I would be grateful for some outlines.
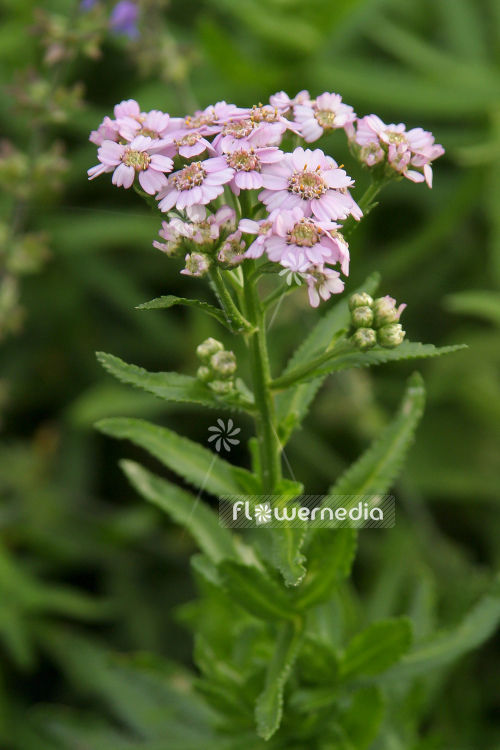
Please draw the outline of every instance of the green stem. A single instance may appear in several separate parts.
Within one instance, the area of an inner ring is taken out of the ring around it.
[[[266,297],[262,300],[262,305],[265,311],[274,303],[284,296],[289,294],[293,292],[300,287],[298,284],[293,283],[289,285],[285,284],[278,287]]]
[[[374,201],[376,197],[389,180],[379,180],[371,183],[363,195],[358,203],[363,212],[365,218],[369,213],[378,203]],[[359,223],[350,215],[344,223],[341,231],[344,237],[347,237]]]
[[[329,361],[357,350],[348,340],[342,339],[333,347],[309,362],[294,368],[288,373],[274,380],[270,384],[271,390],[284,390],[293,386],[304,379],[304,377],[311,374],[319,367]]]
[[[250,323],[242,316],[235,303],[225,284],[220,271],[216,265],[212,265],[209,274],[215,286],[222,306],[227,318],[231,325],[237,332],[250,333],[255,330],[255,326]]]
[[[252,379],[255,403],[257,412],[255,417],[260,461],[262,486],[265,493],[274,493],[281,478],[281,447],[277,434],[275,426],[276,421],[274,399],[269,387],[271,380],[265,325],[265,315],[255,284],[249,278],[254,269],[254,261],[248,260],[244,264],[245,285],[245,299],[247,316],[256,329],[249,339]]]

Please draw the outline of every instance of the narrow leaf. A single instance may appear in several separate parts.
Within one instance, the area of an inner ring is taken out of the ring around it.
[[[216,453],[166,428],[157,426],[142,420],[126,418],[109,418],[96,423],[96,428],[106,434],[119,439],[128,439],[147,450],[167,467],[193,485],[217,496],[243,493],[256,494],[261,490],[255,477],[249,472],[226,462]]]
[[[392,422],[387,426],[379,439],[372,444],[354,464],[350,466],[331,489],[330,494],[335,495],[344,495],[385,494],[395,481],[412,440],[423,412],[425,401],[425,390],[422,378],[418,373],[414,373],[410,378],[398,412]]]
[[[500,326],[500,293],[486,290],[470,290],[446,296],[444,300],[444,305],[449,311],[465,315],[471,315],[479,317],[494,323]]]
[[[146,303],[140,305],[135,309],[160,309],[169,308],[176,305],[186,306],[198,309],[210,315],[216,319],[223,325],[232,330],[223,311],[207,303],[198,300],[176,297],[178,296],[169,295],[156,298]]]
[[[386,670],[402,657],[410,647],[412,631],[410,621],[404,618],[380,621],[371,625],[352,639],[344,654],[340,667],[340,678],[346,682],[362,675],[375,675]]]
[[[306,559],[301,550],[305,536],[305,530],[300,528],[293,528],[287,527],[273,530],[273,560],[275,565],[281,572],[287,586],[298,586],[302,581],[306,574],[306,569],[304,566]]]
[[[252,402],[242,398],[241,394],[235,393],[231,400],[219,398],[204,384],[192,377],[173,372],[163,372],[151,373],[140,367],[128,364],[113,355],[97,352],[97,359],[107,371],[119,380],[147,391],[166,401],[175,402],[188,402],[200,404],[212,408],[252,411]]]
[[[224,586],[233,600],[243,608],[256,617],[266,620],[287,620],[295,617],[291,601],[284,590],[256,567],[239,564],[228,560],[219,564],[219,573]]]
[[[196,499],[189,493],[151,473],[140,465],[130,461],[122,461],[120,465],[130,482],[143,497],[157,506],[166,513],[176,523],[186,528],[196,541],[203,552],[213,561],[217,563],[224,559],[238,556],[234,547],[231,533],[219,525],[217,515],[203,502],[196,503]]]
[[[340,580],[348,575],[351,569],[356,550],[357,532],[353,529],[346,528],[333,530],[320,529],[316,531],[307,552],[309,562],[307,575],[297,594],[295,601],[297,607],[301,609],[309,608],[330,598],[337,587]]]
[[[482,597],[456,628],[439,634],[429,641],[418,645],[389,673],[388,678],[412,678],[427,674],[430,670],[446,666],[471,651],[477,648],[494,635],[500,625],[500,577],[496,577],[490,591]]]
[[[260,695],[257,700],[255,713],[258,733],[264,740],[269,740],[277,730],[281,722],[283,707],[283,697],[285,685],[297,656],[302,636],[302,624],[296,623],[287,623],[282,626],[275,652],[267,671],[264,691]]]
[[[370,747],[377,736],[384,716],[384,699],[380,689],[375,686],[363,688],[356,693],[348,710],[340,715],[339,721],[349,741],[356,750],[366,750]]]

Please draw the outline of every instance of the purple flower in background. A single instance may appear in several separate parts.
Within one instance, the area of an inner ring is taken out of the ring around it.
[[[109,21],[109,26],[111,31],[116,34],[123,34],[133,39],[140,35],[137,26],[139,14],[138,6],[131,0],[122,0],[116,4],[111,13]]]
[[[80,5],[80,10],[81,10],[85,12],[90,11],[97,4],[98,0],[81,0]]]

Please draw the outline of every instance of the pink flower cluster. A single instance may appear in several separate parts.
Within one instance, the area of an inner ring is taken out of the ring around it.
[[[425,182],[432,188],[432,161],[445,153],[443,147],[435,142],[434,136],[421,128],[414,128],[408,131],[403,123],[397,125],[393,124],[387,125],[376,115],[370,115],[356,121],[356,129],[352,125],[348,131],[350,138],[359,148],[358,157],[367,167],[375,167],[380,164],[386,165],[390,177],[391,171],[399,174],[414,182]]]
[[[435,144],[432,135],[419,128],[406,132],[404,125],[386,125],[374,115],[360,119],[338,94],[326,92],[314,99],[304,90],[292,99],[283,91],[271,96],[269,103],[244,109],[222,101],[184,117],[173,117],[156,109],[145,113],[134,99],[122,102],[114,108],[114,118],[106,117],[89,139],[98,146],[98,164],[87,171],[90,179],[104,173],[112,173],[112,183],[129,189],[137,180],[142,191],[157,198],[159,210],[170,215],[159,233],[163,241],[153,244],[169,255],[185,255],[185,274],[203,276],[215,264],[231,269],[247,258],[259,258],[264,254],[297,280],[306,280],[312,306],[342,291],[344,284],[335,265],[348,276],[350,254],[339,223],[349,218],[359,221],[363,213],[349,192],[354,183],[343,168],[321,150],[299,147],[287,151],[292,140],[301,139],[307,145],[334,130],[343,130],[361,162],[372,168],[383,164],[391,173],[431,184],[431,161],[443,153],[442,147]],[[242,207],[250,205],[252,210],[246,216]]]

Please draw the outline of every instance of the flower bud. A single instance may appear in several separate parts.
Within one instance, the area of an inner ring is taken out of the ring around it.
[[[397,323],[392,323],[394,324],[385,325],[378,329],[377,334],[377,340],[380,345],[385,348],[392,349],[400,345],[403,341],[406,332],[402,330],[401,324]]]
[[[351,315],[352,324],[357,328],[370,328],[373,322],[374,316],[373,312],[371,308],[367,306],[359,306],[361,307],[356,307],[352,310]]]
[[[233,391],[233,382],[229,380],[214,380],[208,384],[211,390],[218,395],[225,395]]]
[[[218,352],[223,351],[224,345],[219,341],[213,338],[209,338],[198,346],[196,351],[197,355],[201,361],[205,364],[209,364],[211,357]]]
[[[356,347],[362,352],[367,351],[375,346],[377,342],[377,337],[376,333],[373,329],[369,328],[360,328],[352,335],[352,340]]]
[[[207,383],[214,379],[214,372],[208,367],[203,365],[198,368],[196,375],[197,379],[202,382]]]
[[[220,378],[225,379],[231,378],[234,374],[237,368],[236,359],[234,353],[231,351],[219,351],[210,358],[210,366],[217,374]]]
[[[349,310],[352,311],[358,307],[365,307],[363,306],[371,307],[373,300],[367,293],[355,293],[350,297],[349,302]]]
[[[375,299],[372,307],[374,314],[374,319],[373,323],[375,328],[379,328],[394,323],[398,323],[401,315],[406,306],[405,304],[402,304],[396,309],[396,300],[388,296]]]

